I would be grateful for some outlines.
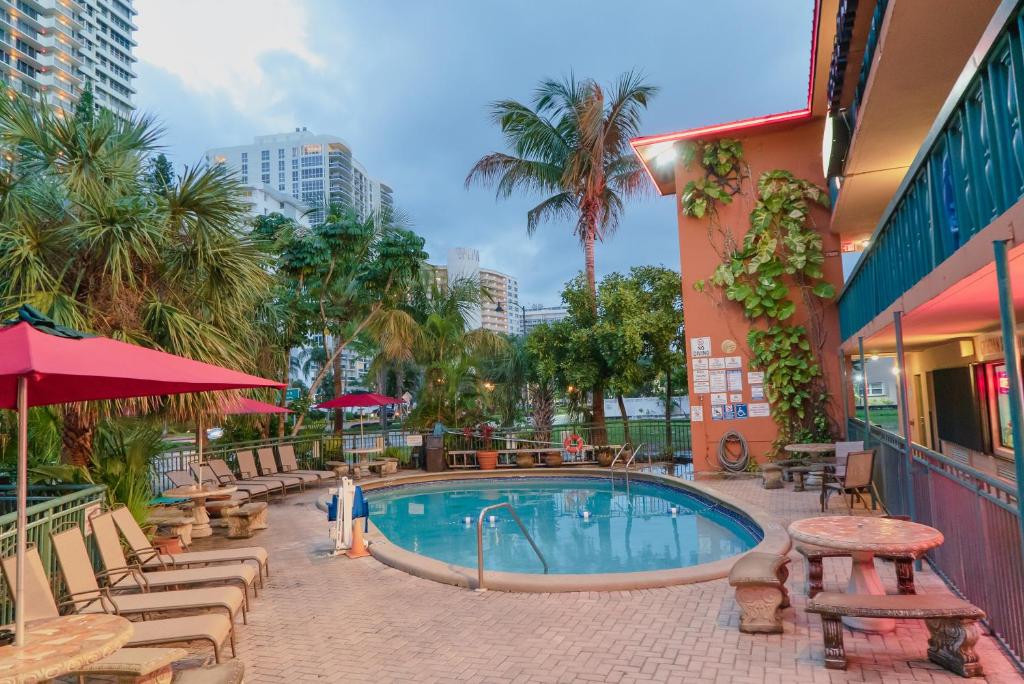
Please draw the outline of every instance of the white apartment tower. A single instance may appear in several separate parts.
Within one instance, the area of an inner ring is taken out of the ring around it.
[[[312,209],[309,220],[313,225],[323,219],[325,207],[331,204],[351,205],[364,220],[380,210],[393,208],[392,188],[371,177],[353,155],[350,146],[340,138],[328,135],[319,135],[300,127],[293,132],[256,137],[251,144],[211,149],[206,152],[206,160],[209,165],[225,164],[240,175],[241,183],[253,187],[267,186],[275,191],[288,194]]]
[[[473,307],[467,314],[467,328],[472,329],[481,328],[497,332],[517,335],[522,333],[524,323],[519,302],[518,281],[511,276],[494,270],[480,267],[479,251],[475,249],[458,247],[448,250],[446,266],[434,266],[434,275],[439,284],[451,280],[471,278],[478,281],[487,294],[481,305]]]
[[[138,29],[133,22],[135,11],[130,0],[0,0],[0,78],[11,90],[43,100],[55,107],[70,110],[79,97],[86,82],[92,82],[96,103],[118,114],[127,115],[133,110],[134,80],[133,34]]]

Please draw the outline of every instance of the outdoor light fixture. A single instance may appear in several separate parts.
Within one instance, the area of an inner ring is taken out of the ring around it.
[[[470,527],[472,524],[472,518],[469,516],[465,516],[464,521],[464,523],[466,527]]]
[[[583,510],[581,515],[584,520],[589,520],[591,515],[589,511],[585,510]]]
[[[496,523],[496,516],[494,515],[490,515],[489,518],[489,523],[491,527],[494,527]]]
[[[896,376],[898,376],[901,372],[899,367],[894,366],[892,369],[892,374]]]
[[[871,361],[875,361],[879,360],[879,354],[875,353],[872,353],[870,357]]]
[[[570,384],[567,388],[567,392],[569,393],[573,393],[575,391],[575,387],[571,385]]]
[[[671,506],[669,510],[672,517],[676,517],[678,513],[678,507],[676,506]]]

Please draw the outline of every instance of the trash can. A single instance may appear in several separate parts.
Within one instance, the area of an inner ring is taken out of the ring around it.
[[[444,449],[443,436],[437,435],[425,435],[426,461],[426,470],[429,472],[439,472],[446,469],[446,463]]]

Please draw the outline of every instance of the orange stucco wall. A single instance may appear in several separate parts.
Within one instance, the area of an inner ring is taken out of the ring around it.
[[[743,386],[741,391],[745,405],[764,402],[752,401],[749,377],[751,353],[746,340],[750,326],[738,306],[721,297],[695,291],[694,282],[709,277],[720,260],[716,248],[722,249],[720,237],[709,238],[709,220],[685,217],[679,210],[680,193],[687,182],[699,174],[699,169],[685,169],[680,162],[676,168],[676,200],[689,376],[690,407],[703,406],[703,421],[692,423],[694,469],[699,472],[719,469],[716,454],[719,440],[726,431],[736,430],[746,438],[752,455],[759,463],[766,459],[778,431],[771,417],[748,417],[744,419],[712,420],[711,394],[695,394],[695,372],[690,345],[693,338],[710,337],[712,358],[741,356]],[[731,204],[718,210],[718,223],[730,229],[737,242],[741,241],[749,225],[748,216],[754,205],[754,188],[758,177],[765,171],[781,168],[824,187],[821,158],[822,120],[818,119],[797,127],[775,132],[754,132],[740,137],[751,175],[744,183],[744,190]],[[826,336],[821,355],[827,384],[832,397],[831,414],[838,422],[842,417],[838,359],[839,335],[837,313],[834,303],[825,305],[824,324]],[[839,288],[842,281],[839,238],[829,231],[829,212],[818,208],[813,215],[813,221],[823,238],[825,277]],[[807,321],[807,313],[800,301],[793,322],[802,323]],[[736,350],[728,354],[722,347],[735,342]]]

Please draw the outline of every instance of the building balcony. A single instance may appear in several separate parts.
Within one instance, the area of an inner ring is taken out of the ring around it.
[[[1024,196],[1024,47],[1020,30],[1024,19],[1024,2],[1002,3],[948,97],[932,127],[879,220],[866,249],[852,271],[838,300],[842,338],[851,338],[986,229]]]

